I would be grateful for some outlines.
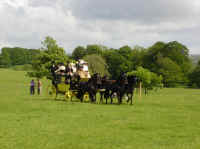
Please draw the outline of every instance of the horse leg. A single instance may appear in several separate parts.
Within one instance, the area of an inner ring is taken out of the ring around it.
[[[120,97],[120,104],[122,104],[122,94]]]
[[[130,96],[128,96],[128,101],[132,101],[131,102],[130,104],[132,105],[133,99],[133,93],[130,93]]]
[[[118,98],[118,103],[120,106],[121,102],[121,97],[120,96],[116,97]]]
[[[106,100],[106,105],[107,103],[107,101],[109,97],[109,90],[105,90],[104,92],[104,96]]]
[[[104,98],[106,99],[106,103],[107,105],[108,96],[109,96],[106,90],[104,93]]]
[[[111,92],[111,94],[109,96],[111,100],[111,105],[113,102],[113,93],[115,92]]]
[[[103,103],[103,92],[100,91],[100,103]]]
[[[55,100],[57,100],[57,98],[58,92],[56,88],[56,93]]]
[[[121,97],[119,93],[117,93],[118,104],[120,105],[121,101]]]
[[[81,104],[83,101],[83,96],[84,98],[83,93],[79,93],[79,96],[78,96],[80,100]]]
[[[81,94],[80,98],[81,104],[83,101],[83,96]]]
[[[90,102],[93,103],[94,102],[94,98],[92,94],[93,93],[89,93]]]
[[[133,92],[131,95],[131,106],[133,103]]]
[[[97,92],[95,92],[94,95],[94,101],[97,102],[98,102],[97,99]]]
[[[126,95],[128,99],[127,100],[126,102],[128,103],[130,99],[129,94],[128,92]]]

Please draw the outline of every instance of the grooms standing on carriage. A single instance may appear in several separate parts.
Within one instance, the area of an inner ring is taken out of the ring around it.
[[[88,68],[88,63],[85,61],[81,59],[79,60],[78,61],[77,65],[78,71],[77,72],[81,79],[82,78],[87,78],[87,79],[91,78]]]

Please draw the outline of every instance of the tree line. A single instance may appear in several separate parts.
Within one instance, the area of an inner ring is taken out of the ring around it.
[[[0,66],[1,68],[5,68],[17,65],[31,64],[37,54],[39,54],[40,50],[36,49],[29,49],[17,47],[12,48],[6,47],[5,47],[1,49],[0,60]]]
[[[200,87],[200,61],[195,67],[190,58],[189,50],[186,46],[181,43],[176,41],[167,42],[157,42],[150,47],[146,48],[139,46],[131,47],[127,45],[121,47],[117,49],[111,48],[105,47],[107,46],[92,44],[94,45],[87,45],[86,47],[78,46],[73,50],[72,54],[66,54],[65,50],[57,44],[56,40],[48,36],[42,41],[42,45],[40,49],[27,49],[16,47],[18,48],[2,48],[0,56],[0,67],[9,67],[14,65],[31,64],[33,69],[28,73],[30,76],[41,77],[49,75],[49,68],[53,62],[59,63],[60,62],[66,63],[71,61],[75,61],[79,59],[85,59],[89,64],[89,68],[91,73],[99,72],[102,75],[107,75],[114,79],[115,79],[119,76],[121,72],[131,72],[135,71],[139,68],[143,68],[157,75],[158,76],[162,76],[162,81],[165,87],[188,86],[196,87]]]

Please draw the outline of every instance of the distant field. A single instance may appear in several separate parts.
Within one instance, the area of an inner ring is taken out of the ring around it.
[[[45,95],[47,82],[43,80],[43,94],[40,96],[29,96],[29,86],[30,78],[25,77],[25,73],[21,71],[16,71],[0,69],[0,148],[3,149],[86,149],[200,149],[200,90],[196,89],[163,89],[155,93],[139,98],[136,94],[134,106],[124,104],[119,106],[119,105],[92,104],[88,103],[55,101]]]

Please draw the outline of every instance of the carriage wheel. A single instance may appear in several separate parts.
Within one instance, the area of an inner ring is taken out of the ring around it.
[[[86,92],[84,95],[83,100],[87,102],[89,101],[89,94]]]
[[[47,95],[52,98],[55,99],[56,99],[57,95],[56,93],[56,89],[54,85],[48,85],[47,90]]]
[[[77,97],[77,93],[79,93],[75,90],[70,90],[71,95],[70,93],[71,96],[70,100],[71,102],[74,96],[76,98]]]
[[[70,99],[70,101],[72,97],[72,93],[69,89],[67,92],[66,90],[65,96],[66,100]]]

